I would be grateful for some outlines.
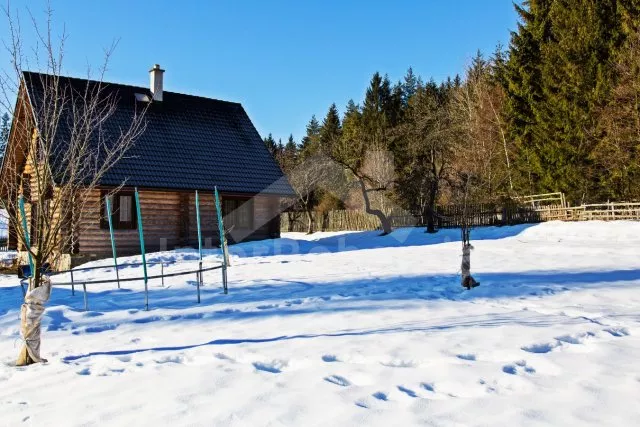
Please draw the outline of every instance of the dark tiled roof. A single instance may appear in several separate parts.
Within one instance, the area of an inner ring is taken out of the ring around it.
[[[216,185],[220,191],[250,193],[293,194],[292,190],[279,167],[270,154],[241,104],[164,91],[162,102],[154,102],[147,111],[145,131],[123,158],[104,175],[100,185],[119,185],[125,180],[127,186],[187,190],[212,190]],[[103,126],[105,133],[115,135],[128,128],[136,110],[143,108],[135,100],[135,94],[151,95],[147,88],[103,82],[105,93],[118,99],[117,109]],[[31,102],[36,110],[43,91],[43,82],[47,75],[25,72],[24,76]],[[81,93],[87,88],[87,84],[98,84],[87,80],[64,77],[59,82]],[[64,149],[64,136],[69,135],[68,120],[61,120],[58,132],[60,150]]]

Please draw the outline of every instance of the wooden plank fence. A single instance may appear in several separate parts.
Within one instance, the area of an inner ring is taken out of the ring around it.
[[[555,205],[546,206],[537,208],[542,221],[562,220],[565,221],[578,221],[601,220],[607,221],[618,220],[640,220],[640,203],[636,202],[632,203],[624,202],[609,202],[611,203],[593,204],[589,204],[573,207],[566,207]]]
[[[487,226],[499,226],[541,222],[557,220],[568,221],[578,221],[601,220],[607,221],[620,220],[640,220],[640,202],[612,202],[600,204],[586,204],[581,206],[569,207],[560,205],[538,206],[512,204],[504,206],[499,206],[491,204],[480,204],[467,207],[468,213],[472,227]],[[380,229],[378,217],[360,211],[336,210],[324,213],[313,212],[314,231],[360,231]],[[436,208],[435,223],[436,229],[447,228],[457,228],[462,225],[463,213],[463,206],[444,206]],[[291,231],[302,232],[307,232],[307,219],[305,213],[295,212],[281,214],[281,232]],[[426,218],[405,213],[390,216],[393,227],[424,227],[426,223]]]
[[[497,207],[495,205],[483,204],[467,207],[472,226],[498,226],[540,222],[540,218],[532,207],[515,206]],[[359,231],[380,229],[380,222],[376,216],[359,211],[345,210],[337,210],[324,213],[312,212],[314,231],[344,231],[348,230]],[[445,228],[456,228],[462,226],[463,214],[463,208],[459,206],[437,207],[435,218],[435,225],[436,229]],[[281,231],[307,232],[307,219],[306,214],[298,212],[290,212],[281,214]],[[401,212],[400,214],[393,214],[389,216],[393,227],[421,227],[426,226],[426,218]]]

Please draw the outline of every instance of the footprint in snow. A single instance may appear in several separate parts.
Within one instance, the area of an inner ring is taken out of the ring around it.
[[[385,362],[381,362],[382,365],[387,367],[398,368],[409,368],[416,367],[416,363],[410,360],[391,360],[393,361]]]
[[[620,337],[629,336],[630,334],[627,328],[608,328],[603,330],[615,337]]]
[[[581,333],[583,334],[567,335],[561,336],[554,338],[558,341],[564,343],[577,345],[578,344],[583,344],[586,339],[590,338],[595,337],[595,334],[591,332]]]
[[[85,368],[81,370],[76,372],[79,375],[86,376],[91,374],[91,372],[89,368]]]
[[[435,388],[433,383],[421,383],[421,387],[426,390],[430,392],[435,392]]]
[[[417,398],[418,397],[415,391],[412,390],[402,386],[397,386],[398,390],[413,398]]]
[[[351,384],[347,379],[341,376],[336,375],[332,375],[328,377],[323,378],[325,379],[324,380],[333,384],[338,385],[344,387],[350,386]]]
[[[177,355],[175,356],[166,356],[160,359],[154,361],[158,364],[165,364],[169,363],[182,364],[184,359],[183,356]]]
[[[542,343],[534,344],[527,346],[521,347],[522,350],[531,353],[543,354],[551,351],[555,348],[560,346],[562,344],[558,342],[554,343]]]
[[[519,369],[523,370],[529,374],[533,374],[536,372],[534,368],[527,365],[527,362],[523,360],[515,362],[515,364],[511,364],[503,366],[502,371],[505,373],[512,375],[517,375]]]
[[[586,340],[595,337],[595,334],[592,332],[588,332],[584,333],[571,335],[566,335],[555,337],[556,342],[548,343],[540,343],[534,344],[527,346],[521,347],[522,350],[527,352],[532,353],[542,354],[550,352],[556,348],[560,347],[564,344],[577,345],[584,344]]]
[[[217,353],[213,355],[215,356],[214,357],[221,360],[227,360],[225,361],[235,362],[235,360],[229,356],[226,355],[222,353]]]
[[[336,355],[327,354],[322,356],[322,360],[329,363],[332,362],[337,362],[339,361]]]
[[[516,375],[517,373],[516,367],[513,365],[504,365],[502,369],[504,373],[510,374],[512,375]]]
[[[388,395],[382,392],[377,392],[372,395],[375,399],[383,401],[387,401],[388,399]]]
[[[283,372],[282,371],[282,367],[284,365],[280,362],[265,363],[259,362],[254,362],[253,365],[256,370],[270,373],[274,374]]]
[[[476,361],[476,355],[474,354],[458,354],[456,357],[463,360],[472,361]]]

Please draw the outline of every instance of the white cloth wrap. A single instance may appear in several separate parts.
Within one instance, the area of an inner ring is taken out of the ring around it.
[[[34,289],[30,289],[26,294],[24,301],[21,308],[21,330],[25,345],[23,350],[27,351],[31,359],[35,362],[47,362],[40,357],[41,331],[41,320],[45,310],[44,304],[49,300],[51,292],[51,282],[48,277],[43,276],[39,287]]]

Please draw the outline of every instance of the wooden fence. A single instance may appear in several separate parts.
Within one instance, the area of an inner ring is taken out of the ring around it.
[[[314,231],[377,230],[381,224],[376,216],[359,211],[335,210],[323,213],[314,211],[312,214]],[[286,212],[281,215],[281,231],[307,232],[308,226],[308,220],[306,214],[302,212]]]
[[[541,221],[536,209],[531,207],[512,204],[504,206],[497,206],[493,204],[479,204],[466,207],[468,221],[472,227],[483,226],[496,226],[513,225],[527,223],[536,223]],[[465,210],[463,206],[451,205],[453,206],[444,206],[436,208],[436,228],[457,228],[462,226]]]
[[[532,207],[515,206],[498,207],[494,205],[482,204],[467,207],[467,211],[472,226],[498,226],[540,222],[540,218]],[[380,222],[376,216],[359,211],[341,210],[336,210],[324,213],[316,212],[312,213],[314,231],[339,231],[352,230],[356,231],[375,230],[380,228]],[[444,228],[455,228],[462,226],[463,214],[463,208],[458,206],[437,207],[434,224],[437,229]],[[306,214],[299,212],[289,212],[281,214],[281,231],[307,232],[308,226]],[[416,216],[405,213],[403,214],[393,214],[389,216],[393,228],[403,227],[426,226],[426,218],[422,216]]]
[[[574,207],[569,207],[560,205],[538,206],[526,206],[513,204],[505,206],[498,206],[490,204],[480,204],[467,207],[468,215],[472,227],[485,226],[498,226],[559,220],[566,221],[611,220],[640,220],[640,203],[616,202],[618,203],[590,204]],[[313,231],[343,231],[348,230],[359,231],[380,229],[380,223],[376,216],[359,211],[336,210],[324,213],[313,212]],[[444,206],[436,208],[435,223],[436,229],[449,228],[457,228],[462,225],[463,211],[462,206]],[[281,232],[291,231],[302,232],[307,232],[307,218],[304,213],[296,212],[290,212],[281,214]],[[425,217],[405,215],[390,215],[392,227],[426,226]]]
[[[542,221],[560,220],[567,221],[577,221],[600,220],[608,221],[615,220],[640,220],[640,203],[614,202],[599,204],[589,204],[573,207],[566,207],[555,205],[539,207],[537,210]]]

